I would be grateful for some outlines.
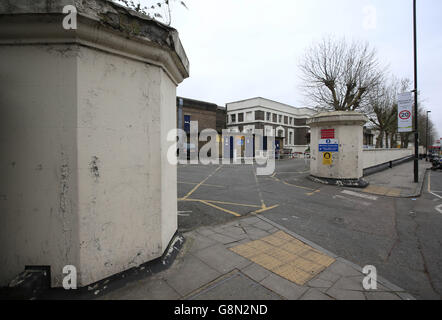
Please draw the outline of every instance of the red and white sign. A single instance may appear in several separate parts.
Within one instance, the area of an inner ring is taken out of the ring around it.
[[[335,139],[335,129],[322,129],[321,132],[321,139]]]
[[[410,111],[406,110],[405,110],[399,113],[399,115],[400,119],[405,120],[407,120],[411,118],[412,114]]]
[[[413,94],[410,92],[405,92],[398,95],[398,133],[407,132],[413,132],[413,126],[412,122],[413,118],[412,114],[413,110]]]

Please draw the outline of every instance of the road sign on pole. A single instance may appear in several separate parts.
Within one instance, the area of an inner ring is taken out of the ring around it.
[[[400,133],[413,132],[413,115],[412,117],[413,111],[413,94],[410,92],[406,92],[398,95],[398,132]]]

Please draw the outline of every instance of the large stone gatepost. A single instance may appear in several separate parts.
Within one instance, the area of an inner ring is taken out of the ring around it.
[[[311,156],[310,173],[313,180],[323,183],[337,185],[356,187],[364,187],[368,184],[362,179],[363,175],[363,164],[362,160],[363,144],[363,126],[368,120],[365,115],[355,112],[329,112],[321,113],[309,119],[307,123],[311,128]]]
[[[62,285],[64,265],[74,265],[78,272],[78,286],[84,286],[162,256],[177,229],[177,169],[167,161],[167,152],[172,143],[166,140],[168,131],[176,127],[176,87],[188,74],[189,64],[176,31],[105,0],[2,0],[0,4],[0,183],[0,285],[4,285],[27,266],[51,266],[52,287]],[[68,4],[77,8],[77,29],[65,30],[62,24],[64,18],[63,9]]]

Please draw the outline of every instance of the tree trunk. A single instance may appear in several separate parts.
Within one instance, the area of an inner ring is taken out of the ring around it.
[[[383,148],[383,142],[384,132],[381,130],[379,133],[378,138],[377,136],[376,147],[377,149],[382,148]]]

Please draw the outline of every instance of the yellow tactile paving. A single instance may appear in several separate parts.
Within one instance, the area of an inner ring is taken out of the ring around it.
[[[296,258],[297,257],[293,254],[287,251],[280,248],[273,248],[265,253],[276,259],[284,263],[288,263],[295,260]]]
[[[274,270],[273,272],[284,278],[289,280],[299,285],[303,285],[311,279],[312,277],[309,273],[305,272],[304,271],[289,264],[286,264]]]
[[[283,265],[285,263],[265,253],[262,253],[258,255],[251,258],[250,259],[250,260],[263,267],[271,271]]]
[[[308,260],[313,261],[318,264],[322,266],[327,267],[331,265],[335,260],[335,259],[321,253],[319,253],[315,251],[310,250],[303,254],[301,254],[302,257]]]
[[[284,232],[280,231],[272,235],[234,247],[230,248],[230,250],[250,260],[282,277],[299,285],[303,285],[332,264],[336,260],[318,251]]]
[[[305,246],[305,245],[290,241],[291,242],[287,242],[284,246],[284,250],[285,250],[295,255],[301,255],[305,252],[310,250]]]
[[[289,265],[296,267],[309,274],[315,275],[325,269],[325,267],[309,260],[305,259],[301,257],[299,257],[294,261],[289,263]]]
[[[371,185],[364,189],[363,188],[363,192],[371,194],[380,195],[396,197],[401,195],[401,190],[400,189],[390,188],[374,185]]]
[[[283,245],[288,242],[287,241],[287,240],[282,239],[276,236],[272,235],[273,236],[266,237],[262,239],[264,241],[268,243],[273,246],[278,247]]]

